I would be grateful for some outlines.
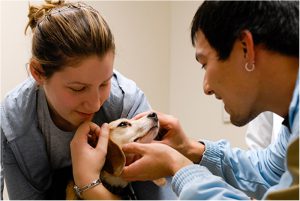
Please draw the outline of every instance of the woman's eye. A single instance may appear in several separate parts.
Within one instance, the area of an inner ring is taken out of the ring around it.
[[[80,92],[84,90],[85,88],[86,87],[74,88],[70,87],[71,90],[75,92]]]
[[[202,69],[206,69],[206,64],[202,64],[202,68],[201,66]]]
[[[116,127],[125,127],[130,126],[132,125],[128,122],[122,122]]]

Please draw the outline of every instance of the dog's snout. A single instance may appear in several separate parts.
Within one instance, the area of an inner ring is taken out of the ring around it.
[[[158,122],[158,118],[156,113],[154,112],[153,112],[149,114],[148,115],[147,117],[154,120],[156,122]]]

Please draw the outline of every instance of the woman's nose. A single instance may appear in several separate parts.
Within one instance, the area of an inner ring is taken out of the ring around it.
[[[86,109],[90,111],[89,112],[93,113],[98,111],[100,108],[102,104],[101,94],[98,92],[94,92],[94,93],[87,97],[86,101],[87,105],[86,103]]]

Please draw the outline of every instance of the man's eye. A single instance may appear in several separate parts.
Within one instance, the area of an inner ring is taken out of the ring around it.
[[[122,122],[116,127],[125,127],[130,126],[132,125],[128,122]]]

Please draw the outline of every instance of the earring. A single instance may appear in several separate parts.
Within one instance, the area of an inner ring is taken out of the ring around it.
[[[245,65],[245,69],[249,72],[252,72],[255,68],[255,66],[254,61],[251,65],[250,67],[248,61]]]

